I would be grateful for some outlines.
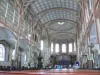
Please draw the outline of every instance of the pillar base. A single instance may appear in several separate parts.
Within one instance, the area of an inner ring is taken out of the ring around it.
[[[93,69],[93,60],[88,60],[88,69]]]
[[[100,55],[98,55],[98,62],[99,60],[98,64],[98,68],[100,68]]]

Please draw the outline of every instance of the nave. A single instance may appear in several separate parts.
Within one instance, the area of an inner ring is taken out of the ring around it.
[[[100,0],[0,0],[0,74],[7,75],[41,75],[39,74],[46,75],[64,75],[86,75],[100,75],[100,23]]]

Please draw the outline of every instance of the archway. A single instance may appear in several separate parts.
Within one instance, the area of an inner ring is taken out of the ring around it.
[[[16,43],[16,38],[13,32],[8,29],[4,27],[0,27],[0,43],[3,49],[5,49],[5,53],[0,54],[2,56],[2,54],[5,54],[5,56],[3,55],[4,57],[2,60],[5,60],[5,62],[3,64],[0,64],[4,66],[11,66],[11,63],[10,62],[11,62],[11,58],[12,57],[10,53],[12,51],[12,49],[14,49],[15,46],[15,43]],[[3,48],[3,44],[5,48]],[[5,58],[5,59],[4,58]],[[8,62],[7,62],[8,61]]]
[[[0,27],[0,40],[3,40],[7,42],[8,44],[14,48],[15,46],[16,37],[15,36],[13,32],[12,32],[8,29],[4,27]]]
[[[0,61],[4,61],[5,59],[5,46],[2,44],[0,44]]]

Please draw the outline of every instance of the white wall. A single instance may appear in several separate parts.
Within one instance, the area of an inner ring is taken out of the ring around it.
[[[43,39],[43,44],[44,42],[43,49],[41,52],[42,52],[43,60],[43,66],[47,66],[45,65],[49,64],[49,60],[51,52],[50,54],[50,50],[48,42],[48,39],[44,38],[46,39]]]

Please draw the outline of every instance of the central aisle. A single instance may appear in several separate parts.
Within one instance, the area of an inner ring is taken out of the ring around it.
[[[62,69],[60,70],[54,69],[50,70],[31,70],[27,71],[29,70],[23,71],[2,71],[1,70],[0,75],[100,75],[100,71],[95,71],[97,70],[93,71],[95,70],[80,70],[66,69]]]

